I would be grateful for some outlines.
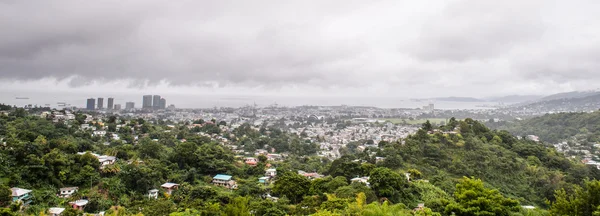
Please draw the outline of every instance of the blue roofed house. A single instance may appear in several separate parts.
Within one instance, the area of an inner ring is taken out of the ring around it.
[[[217,174],[217,175],[213,177],[212,183],[213,185],[225,187],[231,189],[236,189],[237,187],[236,181],[232,180],[232,176],[223,174]]]
[[[15,202],[21,202],[25,205],[29,204],[31,201],[32,196],[31,193],[33,191],[29,190],[20,188],[11,188],[12,194],[12,201]]]
[[[260,177],[258,182],[262,184],[266,184],[265,185],[269,183],[269,181],[270,177],[266,177],[267,176],[263,177]]]

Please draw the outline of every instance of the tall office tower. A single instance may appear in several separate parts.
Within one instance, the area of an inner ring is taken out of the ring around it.
[[[107,107],[107,109],[113,109],[114,103],[114,98],[108,98]]]
[[[97,108],[100,110],[104,108],[103,106],[103,102],[104,98],[98,98],[97,101]]]
[[[115,104],[114,106],[114,110],[120,110],[121,108],[121,104]]]
[[[161,109],[166,109],[166,100],[165,98],[161,98],[160,100],[159,107]]]
[[[148,109],[152,108],[152,95],[144,95],[143,98],[143,103],[142,108],[144,109]]]
[[[126,109],[129,110],[136,108],[135,107],[135,103],[133,102],[126,102]]]
[[[160,101],[161,98],[160,95],[154,95],[153,98],[152,103],[152,107],[155,109],[159,109]]]
[[[94,98],[90,98],[88,99],[87,100],[87,104],[86,109],[90,110],[94,110],[95,108],[95,100]]]

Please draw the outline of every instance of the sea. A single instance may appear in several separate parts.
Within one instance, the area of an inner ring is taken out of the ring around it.
[[[421,108],[431,103],[438,109],[456,110],[493,109],[499,103],[489,102],[471,102],[412,100],[406,97],[398,96],[399,97],[379,96],[363,97],[347,96],[340,97],[324,96],[279,96],[217,95],[187,94],[168,94],[160,96],[166,99],[168,105],[172,104],[179,108],[193,108],[236,107],[252,106],[265,107],[275,105],[289,107],[309,105],[312,106],[338,106],[342,105],[353,106],[363,106],[385,108]],[[0,92],[0,103],[19,106],[20,107],[28,105],[49,106],[53,108],[60,108],[61,103],[71,107],[85,107],[87,98],[104,98],[105,107],[109,97],[114,98],[114,104],[121,104],[124,109],[126,102],[134,102],[137,109],[142,105],[142,95],[138,94],[129,94],[125,93],[116,95],[108,95],[84,93],[78,93],[76,90],[71,92],[50,92],[46,93],[36,92],[21,92],[17,93],[5,92]]]

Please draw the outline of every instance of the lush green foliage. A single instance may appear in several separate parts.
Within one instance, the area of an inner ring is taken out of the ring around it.
[[[258,128],[245,124],[233,129],[216,120],[208,122],[197,120],[198,126],[151,119],[131,119],[113,116],[90,120],[82,113],[75,113],[76,119],[70,122],[55,122],[32,115],[21,109],[12,109],[10,115],[0,115],[0,138],[7,144],[0,145],[0,208],[0,215],[26,214],[36,215],[56,206],[68,207],[65,215],[77,215],[83,212],[68,208],[69,201],[85,198],[90,201],[83,211],[92,213],[106,210],[108,215],[308,215],[447,215],[536,215],[544,212],[522,210],[519,205],[533,205],[559,215],[575,212],[585,215],[598,214],[598,178],[600,174],[597,169],[572,162],[552,149],[545,148],[536,143],[517,139],[505,131],[493,131],[476,121],[469,119],[462,121],[451,119],[448,125],[437,127],[425,123],[426,128],[403,140],[379,143],[379,148],[368,148],[363,151],[356,150],[360,142],[348,144],[346,154],[333,161],[316,155],[319,146],[315,140],[267,127]],[[240,157],[252,156],[255,149],[266,149],[287,155],[283,161],[272,161],[260,155],[255,166],[247,165],[232,152],[232,147],[250,152]],[[32,204],[20,211],[21,206],[10,204],[9,187],[33,189]],[[232,189],[211,185],[212,177],[217,174],[231,174],[239,187]],[[267,184],[257,182],[268,166],[277,168],[278,175]],[[78,128],[83,121],[108,131],[107,136],[92,136],[92,131]],[[56,196],[59,187],[78,186],[80,190],[68,199]],[[116,164],[102,166],[91,152],[118,157]],[[298,174],[297,170],[314,171],[328,176],[312,180]],[[179,186],[171,195],[159,186],[166,182],[177,182]],[[148,189],[161,189],[158,199],[147,198]],[[350,180],[362,176],[369,177],[368,185]],[[111,139],[114,133],[123,139]]]

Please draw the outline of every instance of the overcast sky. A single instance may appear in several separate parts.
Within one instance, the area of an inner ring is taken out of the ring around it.
[[[463,96],[483,97],[516,94],[545,94],[566,91],[600,88],[600,1],[505,0],[501,1],[463,0],[417,1],[381,0],[226,1],[156,1],[152,0],[56,1],[0,0],[0,90],[17,92],[23,89],[45,91],[168,92],[253,95],[390,96],[410,97]]]

